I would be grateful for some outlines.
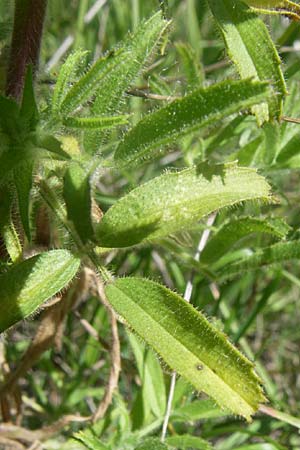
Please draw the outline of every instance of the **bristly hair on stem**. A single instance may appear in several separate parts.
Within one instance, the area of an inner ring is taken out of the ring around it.
[[[7,78],[6,87],[6,95],[15,99],[19,100],[23,92],[25,75],[28,66],[31,65],[35,74],[38,65],[39,55],[44,21],[47,4],[47,0],[15,0],[15,4],[14,21]]]

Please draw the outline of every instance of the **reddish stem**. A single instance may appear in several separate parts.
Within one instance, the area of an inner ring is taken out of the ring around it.
[[[38,65],[40,47],[42,35],[44,19],[46,11],[47,0],[15,0],[15,7],[14,22],[9,65],[7,75],[6,94],[14,99],[19,100],[23,92],[24,82],[27,66],[31,64],[35,73]]]

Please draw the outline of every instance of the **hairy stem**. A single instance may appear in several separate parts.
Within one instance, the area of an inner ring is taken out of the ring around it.
[[[6,90],[6,94],[14,99],[19,100],[23,91],[25,75],[28,65],[32,65],[34,73],[36,71],[38,64],[40,48],[44,19],[46,12],[47,0],[15,0],[15,5],[14,22],[8,70],[7,75]]]

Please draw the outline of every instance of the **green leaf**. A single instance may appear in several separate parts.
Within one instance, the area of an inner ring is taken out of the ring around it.
[[[224,334],[217,329],[200,313],[178,295],[159,284],[144,279],[130,278],[124,278],[106,286],[107,298],[119,315],[124,318],[130,327],[161,355],[168,365],[192,384],[198,391],[202,391],[209,395],[222,407],[249,420],[256,411],[260,403],[265,401],[258,379],[253,369],[253,364],[231,345]]]
[[[76,432],[73,436],[73,438],[82,443],[87,449],[92,450],[110,450],[110,447],[108,447],[102,443],[94,433],[92,430],[86,429],[87,430]]]
[[[229,414],[229,412],[226,412],[223,408],[222,410],[216,406],[215,402],[210,399],[204,399],[202,400],[197,400],[175,409],[172,413],[172,419],[175,421],[199,421],[199,420],[223,417]]]
[[[195,449],[206,450],[212,450],[213,448],[211,444],[205,440],[199,437],[197,437],[186,434],[187,435],[178,435],[167,437],[166,442],[169,446],[177,448],[180,448],[180,450],[189,449],[191,448],[197,450]]]
[[[0,191],[0,234],[2,237],[7,251],[12,262],[17,262],[22,256],[22,247],[20,242],[12,220],[11,213],[12,204],[13,200],[13,196],[11,190],[9,186],[1,186]]]
[[[187,89],[191,92],[194,90],[198,89],[201,85],[204,79],[203,69],[198,62],[195,50],[189,45],[181,42],[175,44],[176,49],[180,56],[182,62],[183,68],[186,78]]]
[[[129,115],[118,115],[120,116],[116,116],[84,117],[67,117],[63,119],[63,123],[66,127],[82,129],[99,130],[112,128],[121,125],[128,123]]]
[[[63,193],[67,208],[68,219],[72,221],[83,243],[85,243],[92,238],[94,232],[93,230],[91,218],[91,198],[90,175],[89,171],[85,168],[76,163],[74,163],[68,168],[64,177],[64,184]]]
[[[13,100],[0,95],[0,128],[10,137],[15,135],[18,131],[18,125],[17,127],[19,116],[19,108],[17,103]]]
[[[262,12],[268,14],[281,14],[289,17],[293,19],[299,20],[300,16],[300,8],[299,4],[289,0],[242,0],[247,4],[252,7],[257,8],[257,12]]]
[[[241,239],[253,233],[263,233],[270,234],[278,238],[284,238],[290,230],[290,227],[281,219],[274,218],[260,219],[248,217],[241,217],[224,224],[219,230],[208,242],[201,254],[201,263],[210,264],[216,261],[228,251],[235,244]]]
[[[241,78],[247,78],[251,77],[257,80],[265,81],[269,81],[273,88],[273,94],[266,104],[256,106],[252,109],[256,116],[259,124],[274,118],[279,119],[282,112],[282,102],[284,97],[287,93],[283,75],[280,66],[281,62],[276,49],[265,25],[243,2],[235,0],[208,0],[208,4],[217,23],[221,31],[227,50],[229,56],[236,66]]]
[[[103,247],[125,247],[137,244],[146,240],[153,240],[191,227],[203,217],[221,208],[239,203],[243,201],[257,199],[270,200],[270,187],[264,178],[256,173],[254,169],[237,167],[235,163],[231,164],[210,166],[205,163],[198,166],[178,172],[164,174],[135,189],[115,203],[104,216],[96,230],[96,235],[99,241],[99,245]]]
[[[52,115],[57,116],[59,112],[61,104],[72,86],[73,81],[74,82],[73,78],[76,74],[78,68],[84,60],[87,52],[82,50],[78,50],[69,55],[65,62],[60,69],[58,77],[54,88],[52,100],[51,104],[52,110]]]
[[[115,155],[115,160],[117,164],[121,166],[132,163],[136,163],[152,156],[151,150],[172,142],[177,139],[195,130],[213,123],[235,112],[240,112],[241,109],[245,109],[266,99],[269,92],[265,83],[259,83],[248,80],[244,81],[228,81],[230,80],[213,85],[207,88],[201,88],[186,96],[180,99],[175,100],[166,106],[155,111],[151,114],[146,115],[135,127],[128,132],[117,148]]]
[[[44,149],[51,153],[53,158],[54,158],[55,154],[59,159],[66,160],[71,159],[71,156],[63,149],[63,145],[61,141],[54,137],[54,136],[42,133],[38,133],[34,138],[34,144],[37,148]]]
[[[20,117],[24,123],[27,132],[35,130],[37,124],[39,119],[39,114],[38,109],[36,103],[33,82],[32,66],[30,64],[27,69],[25,80],[22,100],[20,110]]]
[[[163,33],[169,25],[169,22],[162,20],[161,13],[157,13],[148,20],[141,24],[137,31],[133,36],[128,38],[120,49],[113,51],[104,57],[98,60],[91,68],[69,91],[62,103],[60,108],[60,112],[63,116],[73,111],[79,106],[83,104],[96,92],[97,94],[92,112],[97,115],[107,115],[112,109],[115,110],[116,102],[120,103],[120,97],[136,77],[151,54]]]
[[[137,363],[142,385],[143,414],[144,424],[148,421],[151,412],[157,419],[163,417],[166,407],[166,392],[163,373],[157,358],[151,349],[145,347],[144,343],[139,341],[132,333],[128,334],[130,343],[133,349]]]
[[[146,438],[144,442],[139,444],[134,450],[168,450],[169,448],[166,444],[162,443],[158,438]]]
[[[33,174],[33,160],[26,161],[21,165],[17,166],[14,170],[14,181],[17,190],[19,210],[22,223],[26,236],[29,242],[31,240],[30,219],[30,195],[32,187],[33,182],[32,178]]]
[[[218,279],[230,278],[243,272],[252,270],[256,270],[264,266],[279,263],[281,264],[287,261],[300,258],[300,240],[294,240],[296,241],[281,242],[265,248],[258,250],[251,255],[240,259],[239,260],[227,265],[218,271]]]
[[[25,318],[31,314],[46,300],[58,292],[67,285],[74,276],[79,268],[80,260],[66,250],[52,250],[54,251],[45,252],[28,259],[15,265],[8,271],[0,276],[0,332],[2,332],[17,322]]]

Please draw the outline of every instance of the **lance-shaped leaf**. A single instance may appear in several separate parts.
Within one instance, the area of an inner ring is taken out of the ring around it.
[[[281,239],[289,232],[290,228],[283,220],[278,218],[262,219],[247,217],[243,217],[231,221],[223,225],[220,229],[208,242],[201,254],[201,262],[207,264],[211,263],[218,260],[222,256],[235,244],[241,239],[253,233],[264,233],[269,234]]]
[[[69,91],[61,104],[60,111],[62,115],[68,114],[73,111],[91,97],[96,91],[97,95],[92,113],[99,115],[108,114],[115,105],[115,101],[120,102],[120,97],[138,74],[154,49],[164,31],[168,28],[169,23],[162,18],[161,13],[157,13],[148,20],[142,23],[134,35],[128,37],[123,46],[118,49],[114,50],[103,58],[99,59],[90,69]]]
[[[115,152],[115,160],[120,166],[146,159],[152,156],[150,150],[172,142],[176,139],[204,126],[208,125],[231,114],[261,102],[267,98],[269,92],[265,83],[253,82],[249,80],[244,81],[227,81],[219,83],[207,88],[203,88],[196,90],[192,93],[180,99],[175,100],[166,106],[157,110],[151,114],[146,115],[138,124],[127,133]]]
[[[32,313],[46,300],[58,292],[67,285],[77,272],[80,264],[80,260],[66,250],[54,250],[48,252],[42,253],[13,266],[10,270],[0,276],[0,332],[2,332],[17,322],[25,318]]]
[[[168,437],[167,436],[166,443],[169,445],[173,448],[179,448],[182,450],[188,449],[192,448],[194,450],[198,449],[199,450],[213,450],[213,448],[211,444],[207,441],[199,437],[193,436],[192,436],[188,434],[184,435],[176,435]]]
[[[245,200],[261,199],[266,200],[270,199],[270,187],[264,178],[257,174],[256,170],[237,166],[235,163],[211,166],[205,163],[198,166],[178,172],[167,173],[153,179],[135,189],[115,203],[104,216],[97,228],[96,233],[99,243],[103,247],[125,247],[137,244],[144,241],[163,237],[193,226],[201,218],[221,208],[239,203]]]
[[[63,192],[67,207],[68,219],[72,221],[83,243],[86,243],[93,235],[93,230],[91,218],[91,199],[90,172],[76,163],[71,165],[67,170],[64,179],[64,188]]]
[[[258,80],[271,82],[274,91],[267,104],[256,106],[253,110],[260,124],[272,118],[280,119],[281,114],[283,97],[287,94],[284,78],[280,66],[280,59],[266,27],[264,23],[252,12],[246,4],[241,1],[233,0],[208,0],[208,4],[223,36],[226,46],[228,54],[236,66],[239,73],[242,78],[252,77]]]
[[[255,8],[259,12],[270,14],[281,14],[289,17],[293,19],[300,20],[300,8],[299,4],[289,0],[242,0],[248,5]]]
[[[129,326],[149,344],[165,361],[168,365],[192,384],[198,391],[202,391],[209,395],[222,407],[249,420],[258,408],[259,404],[265,400],[261,389],[260,382],[254,371],[253,364],[249,361],[233,346],[229,342],[224,334],[217,329],[200,313],[178,295],[157,283],[148,280],[135,278],[122,278],[106,287],[107,298],[119,315],[125,319]]]
[[[65,62],[60,69],[58,77],[54,88],[52,100],[51,105],[53,115],[57,115],[59,112],[60,106],[72,85],[74,81],[73,77],[75,76],[78,69],[84,60],[88,52],[82,50],[78,50],[69,55]]]
[[[18,198],[18,202],[20,215],[24,231],[29,242],[31,240],[30,219],[30,195],[32,187],[33,165],[34,165],[32,160],[28,160],[30,161],[26,161],[21,165],[17,166],[14,170],[14,180],[16,187]]]
[[[138,445],[134,450],[170,450],[170,446],[169,448],[164,442],[163,444],[159,438],[146,438],[143,442]]]
[[[115,127],[117,126],[126,124],[128,121],[129,115],[121,115],[119,116],[111,116],[89,117],[67,117],[63,120],[63,124],[68,127],[72,128],[92,130],[101,130]]]
[[[251,255],[240,259],[239,260],[227,265],[218,271],[218,279],[230,278],[246,271],[256,270],[262,267],[277,263],[281,264],[287,261],[300,258],[300,240],[294,240],[296,241],[281,242],[265,248],[258,250]]]

